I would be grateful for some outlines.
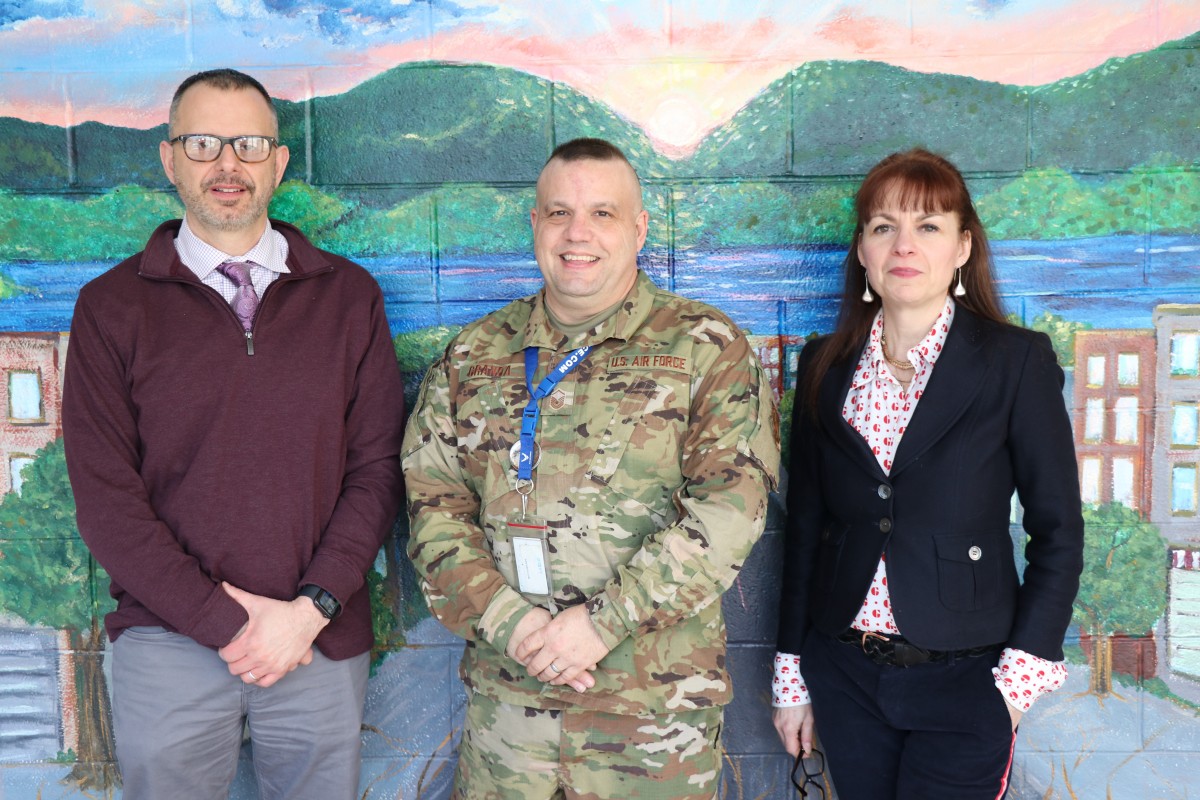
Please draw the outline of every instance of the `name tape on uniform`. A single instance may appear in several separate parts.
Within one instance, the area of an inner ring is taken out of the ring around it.
[[[481,363],[467,365],[462,372],[462,379],[469,379],[481,377],[491,379],[506,377],[512,374],[512,365],[505,363],[495,364]]]
[[[682,373],[689,373],[690,357],[667,354],[649,354],[625,353],[611,356],[608,365],[609,370],[632,369],[663,370]]]

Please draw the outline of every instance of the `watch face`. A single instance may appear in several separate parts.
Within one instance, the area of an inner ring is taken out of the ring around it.
[[[335,611],[330,601],[330,597],[326,596],[319,596],[315,599],[318,607],[327,617],[331,617]]]
[[[333,619],[340,611],[340,603],[330,594],[324,590],[312,585],[307,585],[301,588],[301,594],[309,597],[320,612],[328,619]]]

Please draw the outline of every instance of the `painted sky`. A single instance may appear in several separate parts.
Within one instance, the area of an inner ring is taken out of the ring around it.
[[[63,126],[90,120],[146,128],[163,122],[170,94],[181,78],[200,69],[234,64],[260,77],[273,93],[293,100],[342,92],[391,67],[413,61],[481,62],[511,67],[567,84],[606,104],[644,129],[664,153],[683,155],[772,81],[807,61],[870,59],[924,72],[946,72],[1017,85],[1040,85],[1082,72],[1111,58],[1141,52],[1200,30],[1200,4],[1194,0],[915,0],[867,3],[774,0],[579,0],[571,2],[524,0],[223,0],[0,0],[0,114]]]

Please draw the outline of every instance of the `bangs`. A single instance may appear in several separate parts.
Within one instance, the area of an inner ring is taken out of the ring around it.
[[[910,157],[883,162],[866,177],[856,196],[855,209],[860,225],[887,206],[898,205],[900,210],[907,212],[943,213],[956,212],[964,223],[968,219],[971,206],[969,195],[960,175],[954,168],[932,159]]]
[[[952,188],[936,182],[920,182],[896,180],[882,187],[873,203],[869,203],[867,218],[882,210],[885,206],[898,205],[900,210],[906,212],[945,213],[958,211],[957,194]]]

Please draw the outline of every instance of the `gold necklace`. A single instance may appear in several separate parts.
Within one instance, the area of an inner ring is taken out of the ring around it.
[[[909,361],[897,360],[888,355],[887,346],[886,332],[881,329],[881,347],[886,361],[892,366],[902,370],[915,370],[914,365]]]

